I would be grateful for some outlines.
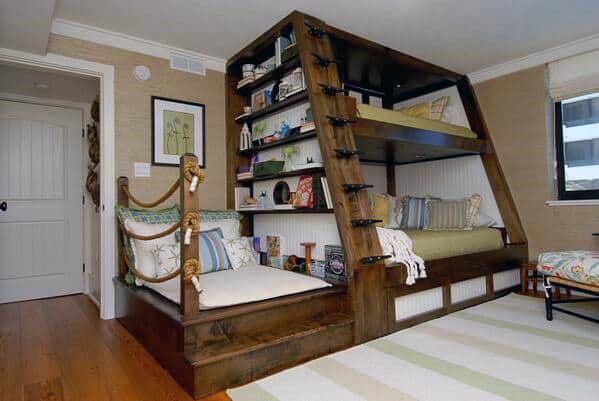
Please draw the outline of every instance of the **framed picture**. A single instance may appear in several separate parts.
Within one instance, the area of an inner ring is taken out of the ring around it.
[[[178,166],[180,156],[186,153],[194,153],[198,158],[199,167],[205,168],[205,105],[152,96],[152,165]]]

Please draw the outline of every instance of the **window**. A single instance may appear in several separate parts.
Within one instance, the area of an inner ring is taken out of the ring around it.
[[[559,200],[584,199],[599,199],[599,92],[587,95],[564,100],[555,104],[557,177],[558,181],[558,196]]]

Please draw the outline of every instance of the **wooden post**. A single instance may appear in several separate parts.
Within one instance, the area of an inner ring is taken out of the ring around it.
[[[184,172],[186,163],[194,163],[197,167],[198,163],[197,158],[194,154],[185,153],[180,159],[180,211],[182,220],[187,213],[192,212],[199,213],[199,185],[192,194],[189,190],[191,182],[185,179]],[[199,295],[193,284],[184,280],[184,273],[182,270],[180,278],[181,282],[180,289],[180,305],[181,315],[188,316],[199,313]],[[183,269],[186,260],[191,259],[197,259],[199,262],[199,244],[198,235],[192,235],[191,240],[189,245],[185,245],[183,240],[185,233],[182,229],[180,233],[181,258],[180,265]]]
[[[311,275],[310,265],[311,263],[311,248],[317,244],[313,242],[303,242],[299,245],[304,246],[305,250],[305,256],[306,274]]]
[[[117,233],[118,243],[117,247],[118,257],[118,277],[124,280],[127,273],[127,268],[123,259],[127,255],[124,255],[123,250],[124,242],[125,240],[122,233],[117,224]],[[129,200],[123,188],[129,188],[129,181],[127,177],[122,176],[117,179],[117,192],[118,196],[117,201],[117,205],[125,207],[129,207]]]

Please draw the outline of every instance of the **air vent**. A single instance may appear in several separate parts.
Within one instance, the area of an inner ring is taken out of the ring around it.
[[[184,71],[191,73],[202,75],[206,75],[206,66],[203,60],[175,53],[170,53],[170,67],[173,69]]]

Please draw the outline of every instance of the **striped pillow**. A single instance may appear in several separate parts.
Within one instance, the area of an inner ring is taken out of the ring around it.
[[[402,200],[402,212],[400,228],[405,229],[420,229],[424,228],[426,222],[425,205],[426,201],[430,199],[436,199],[438,198],[418,197],[405,196]]]
[[[448,230],[471,230],[473,226],[481,202],[481,198],[479,194],[474,194],[468,198],[448,200],[428,200],[425,207],[426,223],[424,227],[425,230],[433,230],[437,231]]]
[[[231,267],[224,245],[222,241],[223,237],[222,231],[218,228],[206,231],[200,231],[199,240],[199,249],[202,274],[231,269]]]

